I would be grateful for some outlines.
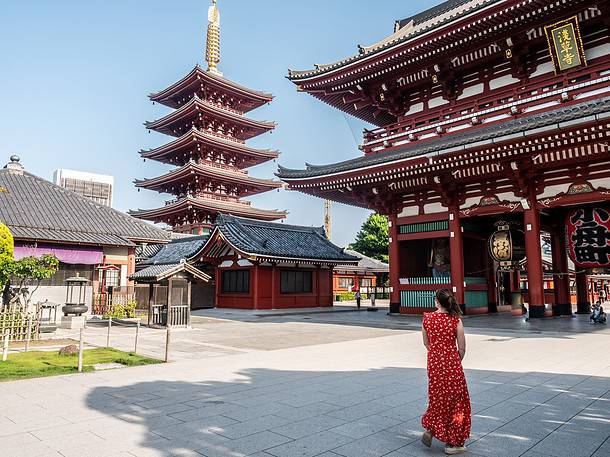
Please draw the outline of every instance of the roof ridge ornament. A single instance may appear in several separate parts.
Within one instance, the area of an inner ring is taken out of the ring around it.
[[[22,174],[25,168],[24,167],[20,162],[20,157],[16,155],[12,155],[9,160],[11,161],[3,167],[13,173],[18,173]]]
[[[208,71],[222,77],[222,74],[217,67],[221,59],[220,36],[220,15],[217,4],[217,0],[212,0],[212,4],[208,10],[208,23],[206,41],[206,60],[208,64]]]

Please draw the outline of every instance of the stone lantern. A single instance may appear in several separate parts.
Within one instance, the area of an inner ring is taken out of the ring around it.
[[[88,312],[88,307],[86,304],[86,298],[87,288],[89,281],[85,278],[78,276],[66,278],[66,285],[67,289],[66,294],[66,300],[65,304],[62,308],[63,315],[62,318],[61,327],[71,329],[84,327],[85,319],[84,313]]]

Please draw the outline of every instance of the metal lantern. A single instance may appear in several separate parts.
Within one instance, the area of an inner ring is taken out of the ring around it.
[[[65,316],[72,315],[79,316],[87,312],[88,308],[86,304],[86,289],[89,282],[87,279],[79,276],[75,276],[66,279],[67,292],[66,297],[66,304],[61,308]]]
[[[525,249],[524,236],[523,231],[511,228],[509,224],[499,224],[496,231],[490,236],[488,244],[490,256],[499,263],[501,267],[508,268],[516,268],[521,260],[525,259]]]

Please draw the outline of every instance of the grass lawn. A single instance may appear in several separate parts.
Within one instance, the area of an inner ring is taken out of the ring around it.
[[[77,372],[78,355],[59,355],[57,351],[30,351],[14,354],[10,354],[6,362],[0,362],[0,381],[4,381],[73,373]],[[83,354],[83,372],[95,371],[93,365],[101,363],[118,363],[128,366],[134,366],[161,363],[161,361],[113,349],[98,348],[85,350]]]

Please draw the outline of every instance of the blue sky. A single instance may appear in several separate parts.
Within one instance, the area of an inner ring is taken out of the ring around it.
[[[163,116],[169,110],[148,101],[147,94],[164,88],[185,75],[198,62],[203,63],[209,0],[61,0],[3,0],[0,4],[0,162],[17,153],[28,171],[51,180],[55,168],[68,168],[114,175],[116,183],[115,206],[121,210],[160,206],[167,196],[146,190],[138,192],[131,182],[136,178],[152,177],[168,171],[169,167],[149,161],[143,163],[137,150],[162,145],[170,137],[148,132],[141,123]],[[375,0],[310,0],[303,2],[283,0],[220,0],[222,39],[222,61],[220,67],[226,77],[244,85],[275,94],[274,102],[249,114],[253,118],[277,121],[277,131],[254,139],[250,145],[281,150],[280,165],[302,169],[304,162],[322,164],[356,157],[364,124],[302,93],[297,93],[293,84],[286,80],[287,69],[310,69],[314,63],[329,63],[356,53],[356,44],[368,45],[392,33],[394,20],[404,18],[441,2],[437,1]],[[289,210],[289,224],[323,225],[323,201],[294,192],[281,190],[251,198],[255,206]],[[350,243],[368,213],[360,209],[333,204],[333,241],[341,245]],[[272,162],[251,169],[254,176],[270,177],[278,165]]]

